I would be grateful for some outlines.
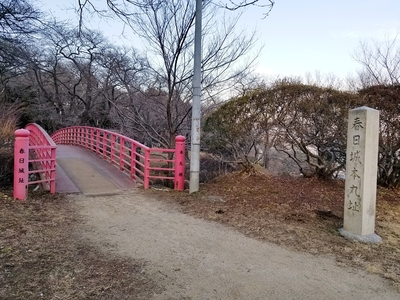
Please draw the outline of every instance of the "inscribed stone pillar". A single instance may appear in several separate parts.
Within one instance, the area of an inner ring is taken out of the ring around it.
[[[376,197],[377,175],[378,146],[379,134],[379,111],[366,107],[361,107],[349,111],[347,138],[345,194],[344,215],[344,227],[340,231],[343,236],[365,242],[380,242],[381,238],[375,234],[375,219]]]

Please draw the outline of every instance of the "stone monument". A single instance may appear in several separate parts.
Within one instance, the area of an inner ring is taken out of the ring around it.
[[[377,180],[378,149],[379,133],[379,111],[366,107],[361,107],[349,111],[347,138],[346,167],[345,193],[344,212],[344,224],[343,228],[339,230],[342,236],[363,242],[372,243],[381,242],[381,238],[375,234],[376,194]]]

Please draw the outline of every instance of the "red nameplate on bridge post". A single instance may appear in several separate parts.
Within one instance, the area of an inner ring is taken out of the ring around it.
[[[175,190],[182,191],[184,190],[185,159],[185,137],[183,136],[177,136],[175,139],[175,174],[174,179],[175,183]]]
[[[26,200],[27,196],[28,177],[29,167],[28,161],[29,159],[29,139],[30,131],[25,129],[20,129],[15,131],[15,135],[14,154],[14,198],[21,200]]]

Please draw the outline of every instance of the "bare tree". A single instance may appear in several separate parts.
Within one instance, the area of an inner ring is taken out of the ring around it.
[[[274,5],[275,1],[271,0],[242,0],[238,1],[232,0],[228,0],[226,1],[222,1],[218,2],[218,5],[228,10],[234,11],[250,6],[256,6],[261,8],[265,10],[264,15],[264,16],[268,16],[269,13],[272,9]]]
[[[391,85],[400,84],[400,45],[396,35],[393,39],[387,38],[382,42],[374,40],[367,42],[360,42],[359,46],[356,50],[353,56],[357,62],[358,62],[363,66],[359,74],[360,80],[364,88],[373,85]]]
[[[22,102],[26,102],[32,96],[30,86],[20,83],[22,75],[26,73],[28,63],[31,56],[28,36],[36,32],[40,21],[40,13],[28,0],[2,0],[0,3],[0,108],[0,185],[11,183],[13,174],[13,147],[14,131],[20,126],[22,111]]]
[[[192,60],[193,54],[195,7],[195,2],[188,0],[160,1],[147,0],[140,1],[108,1],[108,5],[117,16],[124,20],[142,40],[144,44],[150,71],[147,85],[160,92],[164,100],[159,103],[159,109],[164,110],[157,115],[165,120],[166,135],[160,138],[158,129],[148,127],[149,136],[158,136],[157,142],[163,141],[162,144],[168,148],[174,145],[174,137],[178,134],[187,135],[187,120],[190,115],[192,94],[191,83],[193,75],[193,65]],[[216,95],[235,83],[235,79],[249,72],[254,61],[254,56],[241,65],[237,64],[239,60],[250,53],[256,41],[255,33],[247,34],[235,31],[238,19],[238,15],[229,21],[221,14],[217,15],[219,11],[219,7],[210,1],[203,1],[204,19],[203,38],[205,42],[202,63],[202,80],[204,99],[215,99]],[[81,2],[81,14],[86,8],[96,9],[90,1]],[[136,115],[135,120],[143,120],[142,116]],[[147,93],[147,98],[155,93]],[[131,103],[135,112],[135,103]],[[159,95],[154,96],[161,100]]]
[[[64,24],[52,24],[46,30],[41,31],[42,42],[35,52],[34,59],[30,62],[31,73],[29,74],[31,82],[36,82],[37,96],[32,102],[32,109],[35,113],[32,118],[43,125],[47,129],[51,131],[61,126],[80,124],[104,127],[113,127],[113,109],[119,98],[125,92],[122,91],[123,85],[120,81],[116,65],[125,64],[131,69],[135,69],[135,63],[128,59],[126,53],[118,48],[113,46],[98,32],[84,30],[78,37],[77,30],[71,29]]]
[[[13,77],[18,76],[26,71],[26,65],[30,58],[29,39],[28,39],[33,33],[37,32],[40,22],[41,13],[27,0],[5,0],[0,2],[0,78],[1,90],[7,90],[9,79]],[[3,93],[3,97],[7,97],[7,93]]]
[[[0,38],[14,38],[20,35],[25,35],[36,32],[38,28],[38,23],[40,23],[40,19],[41,15],[40,11],[33,6],[28,0],[2,0],[0,4]]]
[[[155,0],[151,1],[143,0],[107,0],[107,5],[109,8],[115,15],[128,24],[130,24],[131,18],[137,16],[136,12],[132,11],[132,7],[144,9],[148,8],[150,6],[157,6],[164,2],[163,0]],[[250,6],[256,6],[265,9],[264,16],[267,16],[272,9],[275,3],[273,0],[230,0],[218,1],[202,0],[205,6],[208,3],[212,3],[217,6],[231,11],[235,11]],[[108,15],[105,11],[97,8],[97,5],[93,4],[91,0],[78,0],[79,28],[81,28],[84,22],[84,14],[85,10],[94,11],[103,16]]]

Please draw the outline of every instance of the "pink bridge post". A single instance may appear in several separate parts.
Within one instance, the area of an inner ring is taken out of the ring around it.
[[[175,183],[175,190],[183,191],[184,189],[185,159],[185,137],[183,136],[177,136],[175,139],[175,175],[174,179]]]
[[[30,131],[25,129],[19,129],[15,131],[14,155],[14,198],[20,200],[26,200],[27,196],[28,175],[29,169],[28,161],[29,159],[29,139]]]

